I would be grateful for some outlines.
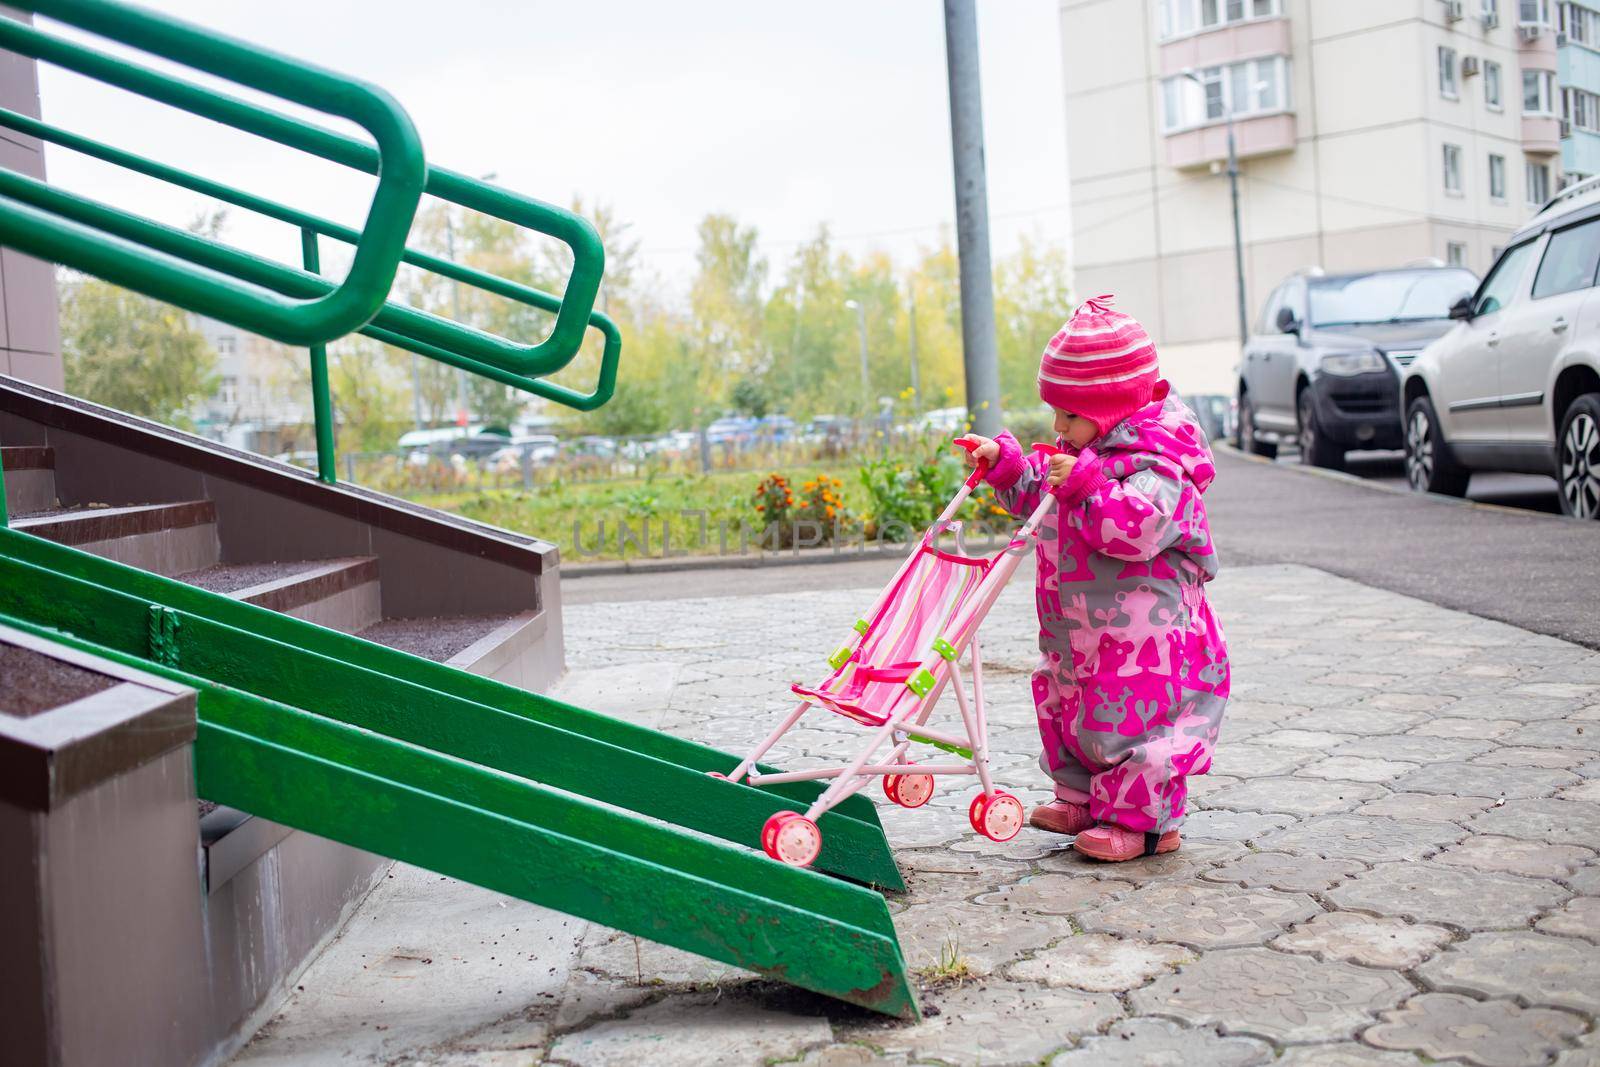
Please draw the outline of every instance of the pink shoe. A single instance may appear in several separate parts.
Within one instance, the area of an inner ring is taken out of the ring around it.
[[[1159,836],[1130,830],[1110,824],[1101,824],[1078,834],[1073,847],[1086,856],[1108,862],[1121,862],[1147,855],[1172,852],[1180,848],[1181,840],[1179,830],[1170,830]]]
[[[1095,825],[1086,804],[1056,800],[1034,808],[1030,814],[1029,821],[1031,826],[1050,832],[1067,835],[1076,835],[1088,830]]]

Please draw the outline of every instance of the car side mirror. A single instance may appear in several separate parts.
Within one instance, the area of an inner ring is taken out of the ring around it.
[[[1277,313],[1275,323],[1276,327],[1280,333],[1300,335],[1301,325],[1290,307],[1280,307]]]
[[[1453,320],[1469,320],[1473,318],[1473,298],[1470,294],[1456,301],[1449,309],[1449,318]]]

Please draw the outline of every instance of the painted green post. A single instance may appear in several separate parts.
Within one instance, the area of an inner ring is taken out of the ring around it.
[[[309,349],[318,470],[320,480],[331,485],[337,483],[334,424],[328,375],[326,344],[313,344]],[[309,228],[301,228],[303,264],[307,272],[320,274],[320,261],[317,232]]]

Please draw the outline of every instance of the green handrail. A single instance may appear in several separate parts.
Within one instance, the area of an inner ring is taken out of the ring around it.
[[[343,283],[309,300],[287,300],[283,295],[127,242],[110,242],[49,213],[0,200],[0,242],[45,259],[81,269],[131,289],[287,343],[313,345],[347,334],[370,320],[388,296],[427,175],[420,139],[406,112],[385,92],[375,87],[160,14],[110,0],[21,0],[14,5],[197,70],[357,123],[375,139],[369,170],[379,178],[350,270]],[[49,33],[11,18],[0,18],[0,46],[298,149],[341,162],[291,120],[270,122],[273,112],[211,90]],[[23,183],[44,184],[15,174]]]
[[[0,107],[0,126],[296,226],[301,230],[303,271],[179,230],[12,172],[0,171],[0,241],[273,338],[309,348],[319,478],[336,482],[334,429],[324,331],[284,330],[283,310],[307,312],[348,293],[364,261],[370,265],[379,198],[360,231]],[[593,309],[604,264],[603,246],[592,226],[575,213],[424,163],[423,189],[434,196],[561,239],[572,250],[573,266],[562,297],[408,248],[401,237],[399,260],[556,316],[547,338],[528,346],[415,308],[382,300],[355,328],[377,340],[577,409],[594,410],[613,396],[622,340],[614,322]],[[382,194],[388,162],[379,148],[232,96],[202,87],[9,19],[0,18],[0,46],[79,71],[100,80],[377,176]],[[37,0],[27,8],[184,63],[193,59],[190,50],[213,40],[210,32],[109,0]],[[282,80],[299,70],[294,61],[221,37],[224,53],[259,57],[232,80],[256,88],[268,83],[286,99],[306,101]],[[604,339],[595,388],[586,393],[540,379],[573,361],[591,325]],[[355,246],[355,261],[342,286],[320,277],[320,235]],[[193,68],[219,74],[213,55],[189,62]],[[397,268],[392,264],[383,283],[386,298]],[[361,94],[382,92],[351,82]],[[350,115],[334,107],[321,107],[326,113]]]
[[[438,198],[559,239],[572,251],[573,263],[551,333],[541,342],[524,345],[435,317],[411,324],[419,340],[457,350],[481,362],[532,377],[556,372],[579,351],[604,270],[604,248],[593,226],[575,213],[449,170],[424,164],[423,191]],[[139,67],[130,75],[124,61],[83,44],[56,39],[9,20],[0,20],[0,47],[12,47],[7,38],[19,35],[47,60],[126,79],[119,83],[142,94],[242,128],[264,131],[265,135],[338,163],[382,177],[382,156],[372,145],[255,104]],[[6,124],[90,155],[343,241],[355,231],[176,169],[12,113]],[[417,263],[422,254],[412,253],[407,261]]]
[[[179,229],[121,212],[80,196],[6,171],[0,171],[0,197],[11,196],[22,202],[19,211],[35,207],[48,217],[81,226],[86,234],[100,234],[102,243],[125,242],[130,247],[153,248],[230,275],[295,296],[315,296],[334,287],[328,279],[214,242]],[[620,351],[620,333],[605,315],[590,310],[587,324],[600,330],[606,341],[595,391],[585,394],[478,359],[472,354],[423,339],[441,333],[449,344],[464,335],[490,336],[415,308],[389,303],[358,333],[581,410],[594,410],[612,397]],[[568,304],[568,300],[446,260],[408,251],[405,260],[543,310],[559,314]],[[302,216],[337,238],[350,231],[312,216]]]
[[[604,387],[586,395],[536,380],[536,375],[552,373],[569,363],[577,349],[547,368],[545,354],[535,352],[539,366],[528,370],[503,365],[494,355],[505,345],[524,353],[547,349],[556,336],[556,328],[542,345],[529,349],[483,331],[399,304],[388,304],[376,318],[387,342],[475,373],[489,367],[495,380],[582,410],[591,410],[608,401],[612,390]],[[122,149],[115,148],[8,109],[0,108],[0,126],[192,191],[344,243],[355,243],[358,231],[310,213],[190,173]],[[444,258],[407,248],[402,255],[402,262],[558,316],[575,314],[570,280],[567,294],[561,298]],[[478,180],[456,176],[459,183],[513,199],[520,207],[515,218],[499,215],[507,222],[536,217],[543,224],[551,215],[569,216],[593,232],[580,217],[524,196],[492,187]],[[160,240],[164,249],[177,256],[205,255],[193,235],[171,230],[162,238],[147,228],[123,227],[122,233],[134,240]],[[259,258],[248,268],[240,258],[211,256],[211,267],[226,272],[283,267]],[[83,207],[58,196],[51,199],[49,210],[83,222],[92,218]],[[17,195],[41,197],[42,191],[19,183]],[[586,324],[606,330],[591,313]],[[94,215],[92,226],[109,220],[110,216]],[[282,284],[289,284],[287,276],[273,271]]]

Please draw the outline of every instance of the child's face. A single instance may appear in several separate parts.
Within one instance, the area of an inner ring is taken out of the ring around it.
[[[1072,414],[1060,409],[1052,409],[1054,413],[1054,431],[1063,437],[1068,445],[1076,449],[1083,449],[1098,436],[1098,427],[1093,421],[1085,417]]]

